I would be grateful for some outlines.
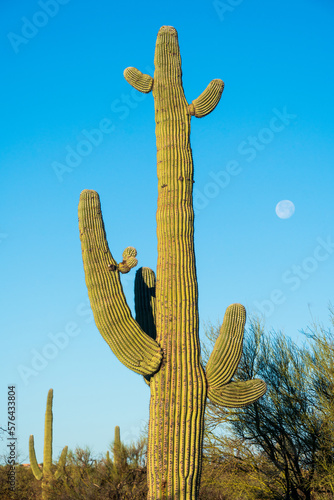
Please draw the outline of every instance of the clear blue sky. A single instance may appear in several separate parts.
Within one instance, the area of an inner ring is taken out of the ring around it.
[[[37,458],[42,462],[45,403],[49,387],[54,389],[54,459],[64,446],[90,446],[95,454],[106,451],[113,437],[114,426],[119,424],[125,441],[135,437],[148,416],[149,390],[141,377],[127,370],[115,357],[94,326],[88,307],[77,221],[77,206],[80,192],[87,187],[99,191],[111,251],[117,260],[128,244],[137,247],[139,264],[155,268],[157,255],[155,214],[157,193],[153,96],[136,93],[123,78],[123,70],[130,65],[152,75],[156,35],[161,25],[172,25],[178,30],[183,66],[183,83],[188,102],[196,98],[213,78],[223,78],[226,86],[220,103],[214,112],[201,120],[193,118],[191,139],[195,165],[195,237],[201,322],[221,320],[228,304],[241,301],[250,314],[265,314],[268,328],[282,329],[295,339],[302,339],[298,332],[316,319],[328,324],[328,303],[333,300],[334,243],[333,168],[333,40],[334,6],[330,0],[231,1],[120,2],[64,0],[55,2],[25,0],[0,4],[2,78],[0,82],[2,123],[1,144],[0,250],[1,282],[1,363],[0,424],[6,425],[6,384],[17,384],[17,424],[21,459],[28,461],[28,434],[35,434]],[[292,200],[296,213],[283,221],[274,212],[279,200]],[[133,308],[133,272],[122,280],[129,304]],[[24,376],[21,370],[35,370]],[[54,344],[62,339],[62,349]]]

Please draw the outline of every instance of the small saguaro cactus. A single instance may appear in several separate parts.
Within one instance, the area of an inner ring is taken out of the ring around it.
[[[113,464],[115,472],[120,472],[126,468],[127,464],[127,453],[125,447],[121,441],[120,432],[120,426],[115,426],[114,440],[111,447],[113,456]]]
[[[111,467],[112,466],[112,462],[110,458],[110,454],[108,450],[106,453],[106,456],[105,461],[106,465]]]
[[[214,79],[199,97],[188,104],[183,91],[180,53],[177,32],[173,27],[163,26],[159,31],[156,43],[154,77],[142,73],[136,68],[127,68],[124,73],[126,80],[141,93],[153,92],[155,108],[158,187],[157,225],[158,257],[156,279],[153,270],[145,268],[138,270],[135,281],[135,298],[136,320],[132,316],[124,295],[120,280],[121,265],[117,265],[108,247],[101,211],[99,196],[95,191],[86,190],[81,193],[79,208],[79,225],[86,282],[95,321],[102,335],[120,361],[135,372],[143,375],[151,391],[147,463],[149,500],[166,499],[188,500],[198,498],[201,469],[205,405],[208,396],[215,404],[230,407],[240,407],[253,403],[265,393],[266,385],[262,380],[232,381],[242,353],[242,342],[246,314],[243,305],[235,304],[228,306],[219,337],[204,371],[200,359],[198,296],[194,244],[193,178],[193,162],[190,144],[190,121],[193,116],[200,118],[210,113],[219,102],[224,85],[221,79]],[[126,270],[133,266],[126,264],[127,256],[124,263]]]
[[[50,389],[48,393],[45,417],[44,444],[43,469],[41,470],[37,462],[34,446],[34,436],[30,434],[29,443],[29,455],[31,468],[34,475],[37,480],[42,480],[42,499],[46,500],[50,498],[50,484],[53,479],[57,479],[63,475],[68,447],[66,445],[63,450],[60,457],[57,470],[53,473],[52,468],[52,446],[53,424],[52,404],[53,400],[53,389]]]
[[[116,468],[120,466],[121,460],[121,448],[120,431],[120,427],[116,425],[115,429],[115,433],[113,445],[113,450],[114,464]]]

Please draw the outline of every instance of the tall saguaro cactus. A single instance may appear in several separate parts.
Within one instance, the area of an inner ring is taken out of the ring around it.
[[[53,424],[52,404],[53,400],[53,389],[50,389],[48,393],[45,417],[44,446],[43,471],[40,469],[37,462],[34,446],[34,436],[30,434],[29,443],[29,453],[31,469],[34,475],[37,480],[42,480],[42,496],[43,500],[47,500],[50,496],[50,483],[53,478],[57,479],[62,476],[64,469],[68,447],[66,445],[63,449],[59,460],[58,468],[54,474],[52,471],[52,446]]]
[[[117,264],[109,250],[104,229],[99,198],[96,192],[87,190],[82,192],[79,205],[79,225],[87,287],[96,323],[102,335],[120,361],[136,372],[144,375],[151,391],[148,450],[148,470],[149,500],[164,499],[197,499],[200,480],[205,403],[208,396],[215,404],[231,407],[244,406],[255,401],[265,393],[266,385],[262,380],[231,381],[241,356],[245,314],[244,307],[236,303],[227,309],[221,331],[207,365],[205,372],[200,362],[198,299],[194,246],[193,177],[193,163],[190,145],[190,117],[202,117],[213,111],[220,99],[224,84],[220,79],[213,80],[199,97],[189,104],[186,100],[182,85],[181,61],[177,33],[173,27],[163,26],[159,31],[156,44],[154,77],[143,74],[136,68],[127,68],[124,73],[126,80],[135,88],[143,93],[153,92],[155,106],[158,188],[157,226],[158,256],[156,280],[153,271],[143,268],[137,273],[135,287],[136,321],[132,318],[121,287],[119,272],[128,271],[131,266],[126,264],[127,254],[121,264]]]

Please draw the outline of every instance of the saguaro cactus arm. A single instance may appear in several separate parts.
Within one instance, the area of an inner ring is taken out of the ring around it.
[[[148,93],[152,90],[153,84],[153,79],[150,75],[144,74],[137,69],[133,67],[129,67],[124,70],[124,76],[128,83],[134,87],[134,88],[143,93]]]
[[[189,113],[194,116],[198,118],[204,117],[208,114],[213,111],[219,102],[224,88],[224,82],[220,79],[212,80],[202,94],[189,105]]]
[[[209,387],[207,396],[212,402],[224,407],[235,408],[247,406],[252,403],[256,402],[259,398],[263,396],[266,391],[266,385],[264,381],[260,379],[251,379],[253,380],[229,382],[220,388],[213,389]]]
[[[118,264],[117,268],[122,274],[126,274],[127,273],[133,268],[137,265],[138,262],[136,258],[137,252],[135,248],[133,247],[128,247],[123,251],[122,258],[123,256],[123,260],[122,262]]]
[[[136,272],[135,283],[135,306],[136,320],[145,333],[147,333],[151,338],[156,339],[155,310],[155,286],[156,280],[154,271],[147,267],[143,267]]]
[[[155,295],[156,279],[154,271],[147,267],[143,267],[136,272],[135,283],[135,306],[136,320],[140,326],[151,338],[156,339],[156,299]],[[150,386],[150,376],[144,375],[144,381]]]
[[[105,458],[106,465],[111,466],[112,464],[112,462],[110,458],[110,454],[108,450],[106,453],[106,460]]]
[[[236,370],[242,354],[243,333],[246,320],[246,312],[244,307],[240,304],[233,304],[228,307],[226,311],[221,329],[206,367],[206,374],[208,385],[212,388],[216,388],[221,386],[228,382],[232,377]]]
[[[230,381],[236,370],[242,354],[242,348],[245,320],[246,322],[246,312],[244,307],[240,304],[233,304],[227,308],[219,335],[206,367],[206,373],[208,388],[208,398],[213,402],[220,405],[228,407],[240,407],[248,405],[254,402],[262,396],[266,391],[266,385],[261,379],[255,379],[247,381]]]
[[[68,448],[68,446],[65,446],[62,451],[61,455],[58,462],[58,467],[55,473],[55,479],[57,479],[62,476],[62,475],[64,472],[67,454]]]
[[[79,226],[83,260],[87,287],[91,305],[93,311],[96,324],[101,334],[119,360],[126,366],[137,373],[144,375],[151,375],[158,370],[162,357],[162,352],[157,342],[144,332],[133,318],[125,298],[119,276],[118,266],[109,249],[104,228],[99,197],[95,191],[86,190],[81,193],[79,205]]]
[[[43,473],[39,467],[38,464],[36,457],[34,446],[34,436],[30,434],[29,441],[29,454],[30,464],[32,471],[34,475],[37,480],[41,480],[43,476]]]

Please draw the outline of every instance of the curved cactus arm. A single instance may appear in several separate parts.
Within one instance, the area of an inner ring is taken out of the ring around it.
[[[212,402],[225,407],[235,408],[247,406],[255,402],[265,394],[267,387],[264,381],[260,379],[254,379],[246,381],[236,381],[230,382],[222,387],[212,389],[209,387],[207,396]]]
[[[189,105],[188,109],[190,114],[198,118],[204,117],[208,114],[213,111],[219,102],[224,88],[224,82],[220,79],[212,80],[202,94]]]
[[[105,458],[106,465],[111,466],[113,465],[111,464],[113,464],[111,459],[110,458],[110,454],[108,450],[106,453],[106,460]]]
[[[118,267],[108,248],[101,211],[99,196],[95,191],[86,190],[81,193],[79,205],[79,227],[86,281],[90,301],[96,324],[101,334],[119,360],[126,366],[137,373],[144,375],[151,375],[157,371],[160,365],[162,357],[162,351],[157,343],[144,332],[133,318],[126,302],[119,276]]]
[[[219,337],[218,337],[206,367],[206,374],[208,386],[213,389],[220,387],[231,379],[236,370],[242,354],[242,348],[244,328],[246,317],[246,312],[244,307],[240,304],[232,304],[227,308],[221,328]]]
[[[143,93],[147,93],[151,92],[153,85],[153,79],[150,75],[144,74],[137,69],[133,67],[129,67],[124,70],[124,76],[128,83],[134,87],[134,88]]]
[[[155,311],[155,288],[156,280],[154,271],[147,267],[142,267],[136,272],[135,283],[135,306],[136,320],[140,326],[151,338],[156,339]]]
[[[244,328],[246,317],[246,312],[244,307],[240,304],[233,304],[227,308],[224,318],[220,333],[206,367],[206,373],[208,388],[208,392],[207,397],[213,402],[221,406],[234,408],[246,406],[255,402],[266,392],[266,384],[260,379],[256,379],[245,381],[230,381],[236,370],[242,354],[242,348]]]
[[[41,470],[38,465],[38,463],[36,457],[34,446],[34,436],[30,434],[29,441],[29,456],[30,464],[32,471],[34,475],[37,480],[41,480],[43,476],[43,474]]]
[[[43,472],[47,474],[51,471],[52,461],[52,440],[53,428],[52,430],[53,422],[52,406],[53,400],[53,389],[50,389],[48,392],[46,410],[45,417],[44,440],[43,468]]]
[[[57,479],[61,477],[64,474],[65,470],[66,459],[67,457],[68,446],[65,446],[62,451],[61,455],[58,462],[58,466],[56,471],[55,474],[55,479]]]

